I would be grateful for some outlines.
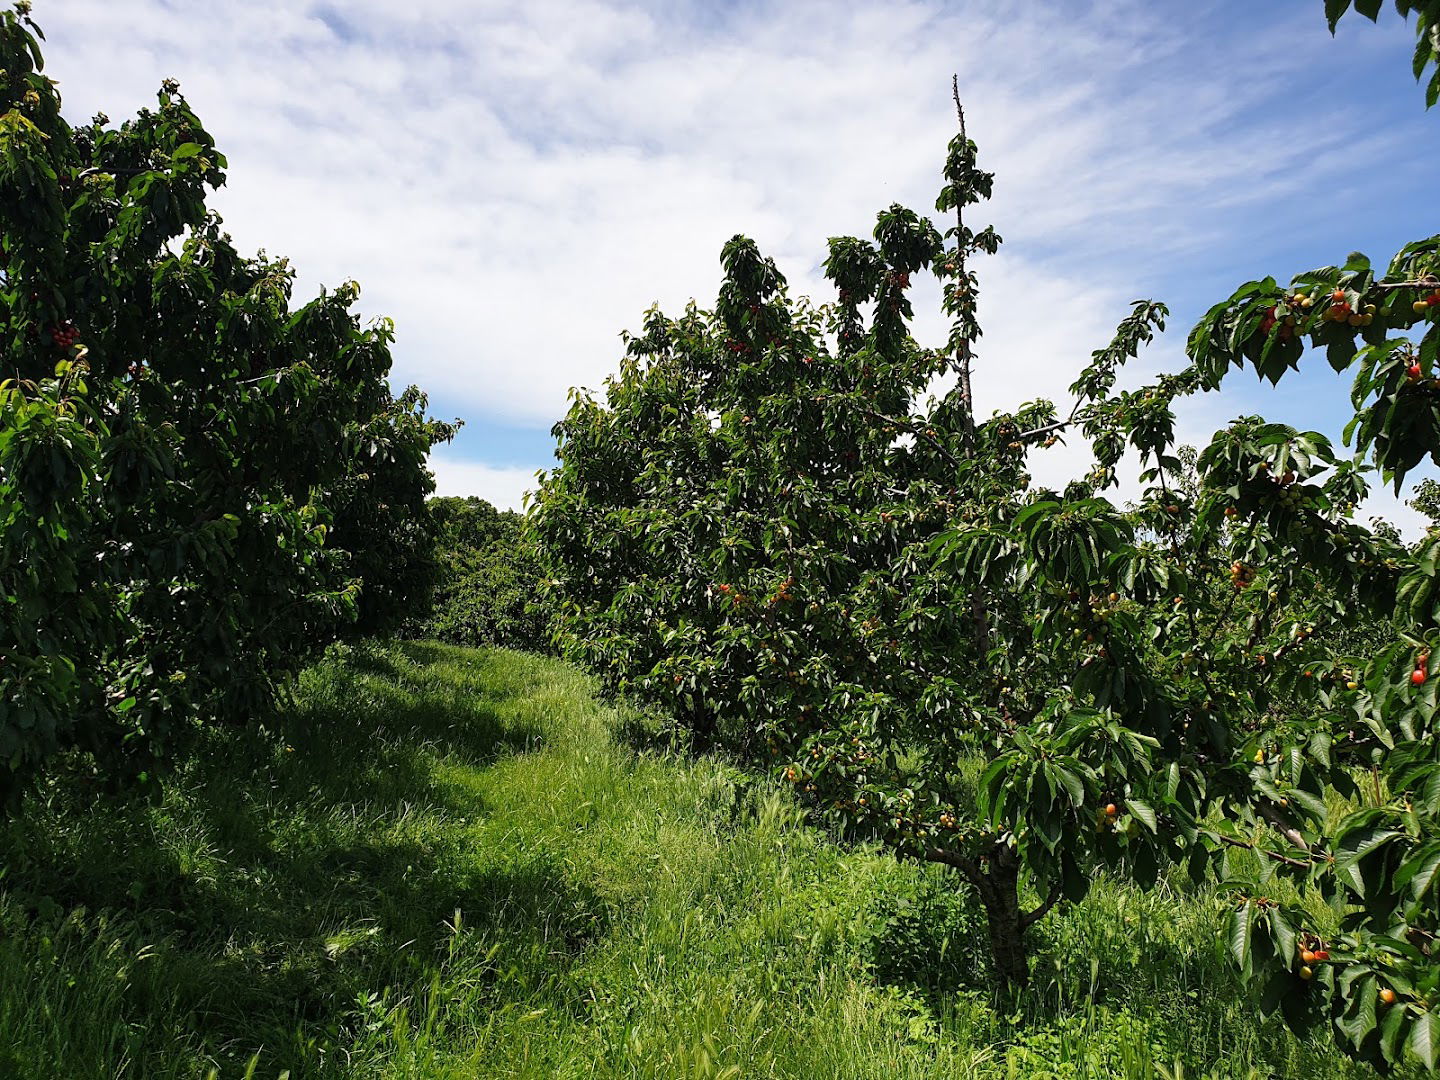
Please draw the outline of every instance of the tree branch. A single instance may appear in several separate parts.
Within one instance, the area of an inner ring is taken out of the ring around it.
[[[140,168],[118,167],[103,168],[99,167],[90,167],[82,170],[74,175],[73,180],[82,180],[92,175],[109,175],[118,177],[125,176],[135,176],[152,172],[163,173],[165,168],[156,166]]]
[[[889,416],[871,408],[857,403],[848,403],[858,411],[874,420],[881,422],[925,440],[943,457],[951,464],[958,468],[960,461],[941,443],[935,437],[928,434],[928,425],[921,422]]]
[[[927,861],[939,863],[950,866],[960,871],[965,878],[983,895],[986,891],[987,884],[975,858],[944,848],[933,846],[921,849],[921,856]]]
[[[1026,914],[1022,914],[1020,921],[1020,928],[1022,932],[1042,919],[1052,909],[1062,896],[1061,886],[1057,883],[1052,886],[1048,895],[1039,907]]]
[[[1310,844],[1299,831],[1285,821],[1276,808],[1268,802],[1260,802],[1258,806],[1258,813],[1264,820],[1296,847],[1308,853],[1311,849]]]
[[[1062,420],[1058,420],[1023,432],[1016,436],[1016,441],[1024,441],[1048,434],[1053,431],[1061,430],[1076,422],[1082,406],[1086,400],[1082,398],[1077,398],[1068,417]]]
[[[1303,860],[1296,859],[1258,846],[1250,842],[1212,831],[1206,831],[1207,835],[1230,846],[1254,852],[1290,866],[1309,870],[1311,864]]]
[[[1406,289],[1433,289],[1440,288],[1440,279],[1433,275],[1427,275],[1423,278],[1415,281],[1395,282],[1374,282],[1366,291],[1374,290],[1387,291]]]

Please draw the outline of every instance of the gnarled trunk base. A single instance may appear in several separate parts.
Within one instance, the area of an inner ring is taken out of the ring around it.
[[[1028,984],[1028,959],[1024,937],[1027,924],[1020,908],[1018,867],[1013,860],[1000,856],[990,860],[987,870],[980,871],[973,877],[987,917],[992,963],[997,986],[1002,992],[1024,989]]]

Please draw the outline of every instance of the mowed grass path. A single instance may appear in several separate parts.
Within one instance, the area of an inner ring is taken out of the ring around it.
[[[977,918],[949,876],[833,840],[805,825],[787,795],[720,762],[636,751],[616,736],[626,718],[596,702],[589,681],[561,662],[515,653],[402,643],[342,651],[307,673],[277,732],[210,732],[202,754],[153,803],[98,795],[75,777],[61,777],[0,831],[0,1077],[354,1077],[849,1077],[1362,1077],[1322,1041],[1310,1049],[1252,1013],[1221,956],[1218,900],[1101,882],[1085,905],[1050,919],[1037,934],[1036,988],[1023,1008],[996,1010],[986,990]]]

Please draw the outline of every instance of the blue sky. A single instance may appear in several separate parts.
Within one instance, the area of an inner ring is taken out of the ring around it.
[[[396,320],[396,382],[424,385],[436,415],[466,420],[459,438],[432,459],[442,491],[513,505],[550,458],[550,431],[572,385],[599,386],[620,355],[619,336],[653,300],[672,310],[716,294],[719,246],[736,231],[756,237],[802,293],[829,298],[819,270],[826,236],[869,233],[875,211],[891,202],[930,208],[953,119],[948,77],[957,71],[982,162],[997,173],[995,201],[975,213],[1006,237],[1001,255],[981,265],[985,331],[976,388],[982,412],[1062,391],[1137,296],[1165,300],[1175,319],[1135,375],[1180,365],[1185,332],[1208,305],[1251,276],[1285,276],[1363,250],[1381,262],[1405,241],[1440,231],[1440,109],[1427,114],[1409,70],[1412,30],[1387,10],[1378,26],[1351,15],[1332,40],[1318,0],[1273,3],[1037,0],[673,3],[301,0],[38,0],[49,65],[75,121],[102,109],[117,121],[152,99],[160,78],[176,77],[230,159],[230,182],[215,200],[240,246],[288,254],[301,271],[301,293],[352,278],[362,283],[362,311]],[[1180,430],[1193,441],[1249,411],[1339,435],[1344,389],[1317,358],[1276,393],[1243,376],[1224,393],[1186,406]],[[1047,480],[1085,469],[1084,454],[1057,447],[1035,466]],[[917,320],[919,335],[939,341],[944,329],[935,314]],[[1374,505],[1404,522],[1407,510],[1381,499]]]

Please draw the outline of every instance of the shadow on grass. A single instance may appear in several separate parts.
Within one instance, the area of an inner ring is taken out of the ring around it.
[[[609,925],[605,904],[594,892],[567,880],[563,866],[543,853],[478,851],[471,824],[485,812],[479,795],[437,777],[436,765],[473,769],[540,744],[541,731],[505,718],[506,693],[485,682],[483,669],[465,670],[453,649],[409,643],[392,649],[358,649],[307,674],[294,704],[274,731],[209,731],[201,754],[174,777],[160,806],[124,798],[83,796],[60,786],[0,829],[0,936],[47,941],[81,909],[154,946],[142,979],[121,1006],[125,1020],[218,1054],[222,1048],[268,1048],[267,1064],[309,1075],[316,1047],[342,1045],[354,1035],[358,1003],[423,992],[460,953],[473,991],[494,1000],[549,992],[546,987],[513,984],[518,972],[561,974]],[[57,1024],[86,1024],[86,1015],[56,1016]]]
[[[966,990],[988,990],[992,985],[985,917],[971,889],[955,875],[930,874],[920,880],[916,895],[899,898],[881,933],[872,942],[872,962],[877,982],[917,991],[938,1009],[949,995]]]

